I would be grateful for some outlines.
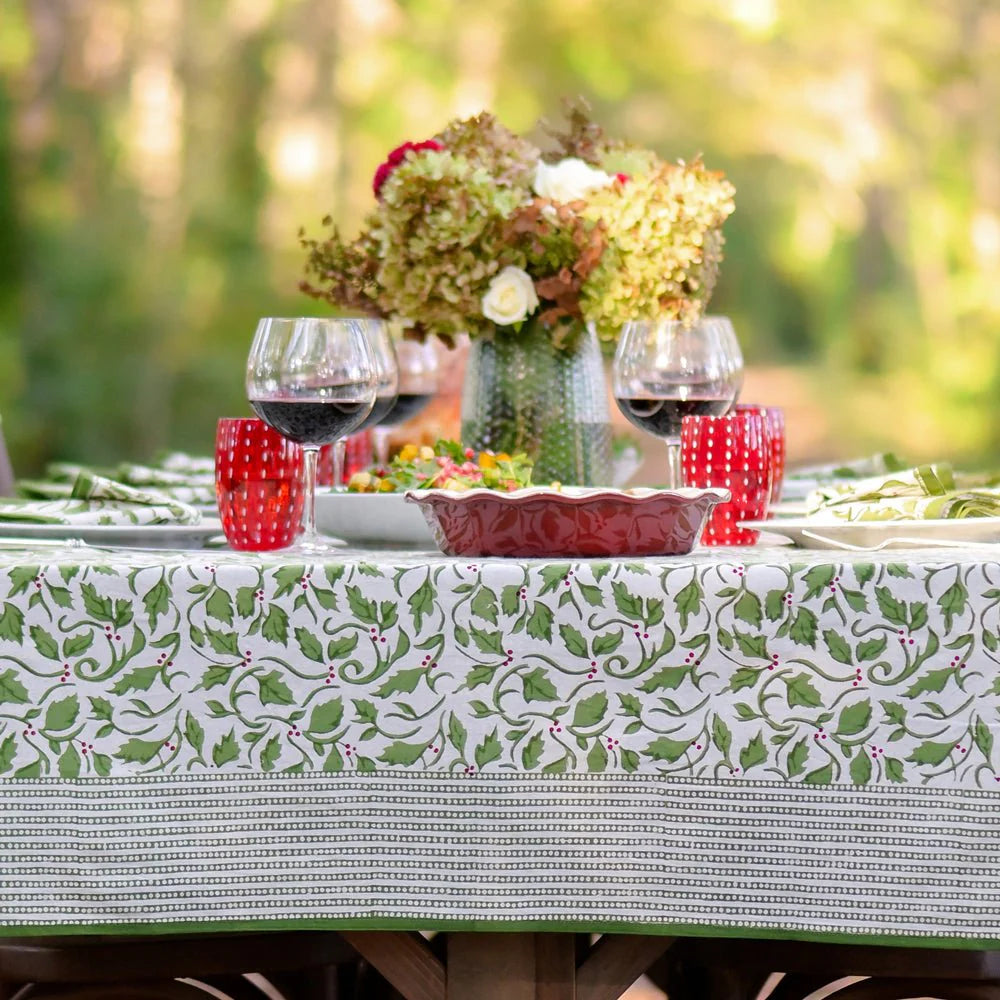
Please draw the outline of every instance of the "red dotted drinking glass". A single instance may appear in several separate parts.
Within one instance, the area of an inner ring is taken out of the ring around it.
[[[217,425],[215,462],[217,503],[225,535],[232,549],[251,551],[266,551],[284,548],[292,544],[300,530],[304,495],[302,488],[303,460],[300,446],[288,440],[257,418],[220,418]]]
[[[723,416],[687,416],[683,418],[681,434],[681,465],[685,485],[699,488],[718,487],[730,490],[732,497],[729,502],[717,505],[708,519],[701,540],[704,545],[747,545],[756,543],[759,532],[738,527],[742,520],[762,520],[766,517],[771,489],[771,442],[767,418],[760,408],[733,411]]]
[[[784,475],[786,454],[785,419],[784,411],[780,407],[768,406],[759,406],[755,404],[739,404],[735,407],[736,411],[759,409],[765,414],[770,434],[771,446],[771,459],[772,481],[770,500],[771,505],[778,503],[780,499]]]

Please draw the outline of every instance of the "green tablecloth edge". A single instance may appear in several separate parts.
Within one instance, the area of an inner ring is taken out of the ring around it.
[[[758,939],[853,945],[983,951],[1000,949],[1000,938],[938,937],[919,935],[886,935],[845,932],[815,932],[762,927],[730,927],[647,922],[529,920],[525,921],[432,919],[416,921],[406,918],[345,918],[229,920],[151,923],[109,923],[0,926],[0,938],[115,935],[129,936],[276,931],[428,931],[608,933],[699,938]]]

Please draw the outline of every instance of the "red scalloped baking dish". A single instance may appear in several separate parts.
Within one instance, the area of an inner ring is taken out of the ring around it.
[[[629,557],[688,554],[696,544],[706,518],[715,504],[729,500],[729,492],[723,489],[631,490],[568,488],[558,491],[547,488],[533,488],[506,493],[482,489],[460,492],[443,490],[407,491],[406,499],[421,506],[436,542],[445,554],[459,556],[560,557]]]

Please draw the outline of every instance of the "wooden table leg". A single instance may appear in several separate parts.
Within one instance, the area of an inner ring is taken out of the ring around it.
[[[445,970],[424,939],[418,933],[398,931],[340,931],[341,936],[408,1000],[445,1000]]]
[[[618,1000],[622,995],[673,943],[674,938],[637,935],[603,935],[596,943],[590,953],[577,972],[576,1000]]]
[[[537,933],[535,937],[535,973],[536,983],[535,1000],[576,1000],[576,967],[577,935],[561,933]]]
[[[456,932],[447,934],[447,951],[446,1000],[535,1000],[535,935],[531,933],[480,933]]]

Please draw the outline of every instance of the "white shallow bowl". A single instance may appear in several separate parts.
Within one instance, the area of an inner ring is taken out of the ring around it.
[[[316,493],[316,520],[319,531],[357,545],[433,549],[437,547],[426,520],[420,509],[406,502],[404,493],[335,493],[326,489]]]

